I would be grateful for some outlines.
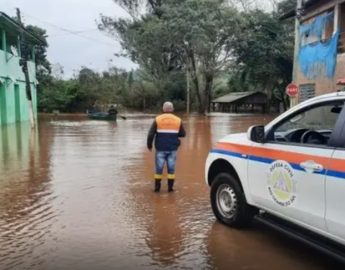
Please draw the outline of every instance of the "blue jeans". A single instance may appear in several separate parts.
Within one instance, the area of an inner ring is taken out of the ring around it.
[[[168,179],[172,179],[171,180],[175,179],[175,173],[176,155],[176,151],[156,151],[155,160],[156,171],[155,178],[156,180],[162,179],[163,170],[164,168],[164,164],[167,163]]]

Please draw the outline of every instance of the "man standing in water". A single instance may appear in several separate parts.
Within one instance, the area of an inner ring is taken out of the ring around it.
[[[156,117],[149,131],[147,139],[147,146],[150,151],[152,150],[152,144],[154,139],[156,151],[155,156],[155,173],[154,178],[155,182],[154,191],[159,192],[161,187],[161,183],[164,165],[165,163],[167,164],[168,178],[168,192],[174,191],[173,187],[175,179],[175,173],[176,153],[180,143],[179,137],[185,137],[186,134],[180,118],[171,113],[175,110],[171,102],[165,102],[163,105],[163,114]]]

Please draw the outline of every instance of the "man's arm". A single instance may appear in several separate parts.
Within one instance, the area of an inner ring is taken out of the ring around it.
[[[151,126],[147,137],[147,147],[150,151],[152,148],[153,140],[155,136],[157,130],[157,126],[156,121],[154,121]]]
[[[182,122],[181,123],[178,135],[178,137],[185,137],[186,135],[185,129],[184,128]]]

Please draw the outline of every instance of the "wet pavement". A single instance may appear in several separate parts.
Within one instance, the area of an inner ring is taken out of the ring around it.
[[[258,224],[244,230],[235,230],[220,224],[214,218],[209,201],[209,190],[204,181],[204,163],[209,150],[216,141],[228,133],[244,131],[251,125],[267,123],[271,117],[244,115],[225,115],[219,114],[208,118],[195,116],[183,119],[187,133],[178,154],[175,193],[168,193],[165,181],[160,194],[153,193],[153,153],[146,150],[146,134],[153,120],[152,116],[130,117],[117,123],[98,121],[90,121],[82,117],[42,117],[37,130],[33,133],[27,123],[0,128],[0,269],[74,269],[285,269],[326,269],[339,267],[333,260]]]

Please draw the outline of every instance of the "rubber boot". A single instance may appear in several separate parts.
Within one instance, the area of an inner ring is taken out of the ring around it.
[[[157,180],[156,178],[155,183],[154,192],[160,192],[161,184],[161,180]]]
[[[168,179],[168,192],[172,192],[175,190],[173,189],[174,183],[174,179]]]

